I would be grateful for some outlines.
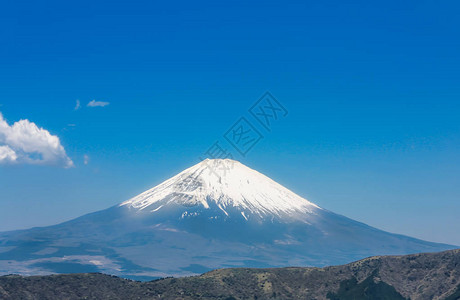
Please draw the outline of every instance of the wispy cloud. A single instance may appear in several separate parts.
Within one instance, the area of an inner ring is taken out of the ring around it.
[[[84,164],[87,165],[89,164],[90,158],[89,156],[85,154],[84,157]]]
[[[0,164],[28,164],[51,165],[56,165],[68,168],[74,166],[73,162],[67,155],[58,137],[50,134],[47,130],[40,128],[34,123],[26,119],[18,121],[11,125],[9,125],[0,112]]]
[[[77,98],[76,103],[74,110],[79,110],[81,107],[80,99],[79,101]]]
[[[93,100],[91,101],[86,105],[89,107],[104,107],[110,104],[109,102],[106,102]]]

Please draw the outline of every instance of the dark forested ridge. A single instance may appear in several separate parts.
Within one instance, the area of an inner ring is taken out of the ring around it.
[[[224,269],[212,271],[199,276],[176,278],[167,278],[149,282],[139,282],[97,273],[22,277],[14,275],[0,277],[0,299],[228,299],[358,299],[380,299],[384,300],[417,299],[460,299],[460,250],[402,256],[394,256],[372,257],[346,265],[321,268],[313,268],[235,269]]]

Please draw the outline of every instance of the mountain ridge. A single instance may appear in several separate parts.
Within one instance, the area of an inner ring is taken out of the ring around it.
[[[254,269],[243,268],[214,270],[198,276],[177,278],[165,278],[149,282],[138,282],[102,274],[75,274],[25,277],[16,275],[0,276],[0,298],[5,299],[132,299],[258,299],[331,299],[373,299],[382,299],[397,300],[404,299],[423,300],[427,299],[444,300],[460,300],[460,249],[435,253],[424,253],[401,256],[383,256],[371,257],[345,265],[320,268],[290,267],[286,268]]]

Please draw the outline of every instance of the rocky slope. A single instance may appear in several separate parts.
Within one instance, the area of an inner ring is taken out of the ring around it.
[[[444,299],[451,300],[460,299],[460,249],[446,252],[396,256],[372,257],[345,265],[322,268],[317,268],[231,269],[214,270],[199,276],[176,278],[167,278],[149,282],[137,282],[101,274],[75,274],[25,277],[14,275],[0,277],[0,299],[228,299],[354,299],[418,299]]]

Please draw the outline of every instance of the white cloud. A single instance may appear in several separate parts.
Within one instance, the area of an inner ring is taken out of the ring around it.
[[[16,162],[17,158],[17,156],[15,152],[8,146],[0,146],[0,163],[4,162],[7,163],[12,163]]]
[[[85,154],[84,157],[84,164],[87,165],[89,164],[89,160],[90,160],[89,156]]]
[[[93,100],[91,101],[86,105],[89,107],[102,107],[106,106],[110,104],[109,102],[106,102]]]
[[[81,106],[80,100],[76,100],[76,104],[74,110],[79,110]]]
[[[50,134],[47,130],[40,128],[34,123],[27,120],[21,120],[15,123],[10,126],[3,117],[0,112],[0,164],[5,163],[18,163],[48,165],[59,165],[67,168],[74,166],[73,162],[67,155],[58,137]]]

